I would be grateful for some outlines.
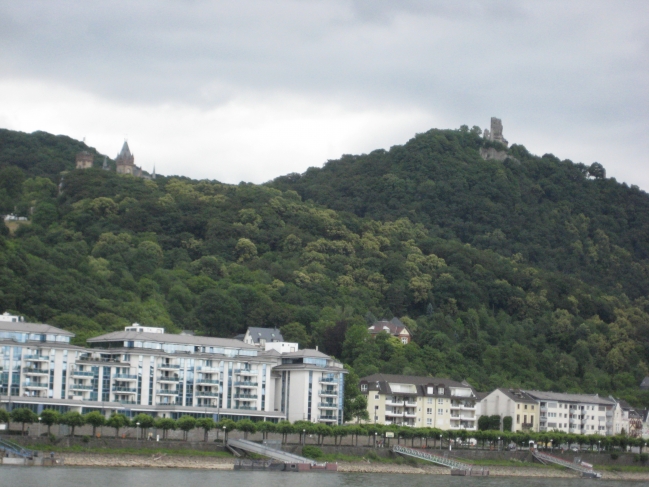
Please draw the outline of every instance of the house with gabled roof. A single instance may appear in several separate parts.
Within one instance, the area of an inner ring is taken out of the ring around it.
[[[406,326],[396,317],[389,321],[384,319],[383,319],[374,323],[368,327],[368,332],[374,337],[380,333],[384,332],[399,339],[404,344],[408,344],[411,340],[411,333]]]

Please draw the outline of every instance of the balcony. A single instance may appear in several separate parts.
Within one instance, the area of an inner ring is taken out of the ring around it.
[[[325,415],[323,416],[318,416],[318,420],[324,422],[337,422],[337,417],[335,416]]]
[[[469,410],[474,411],[475,409],[475,403],[453,401],[452,401],[451,402],[450,408],[453,409]]]
[[[238,381],[234,382],[234,384],[235,387],[243,387],[254,388],[258,387],[258,383],[257,382],[243,381]]]
[[[24,369],[23,367],[23,372],[27,375],[47,375],[49,374],[49,370],[41,369],[37,368],[25,367]]]
[[[93,390],[93,386],[92,385],[72,384],[69,387],[70,390],[74,390],[91,391]]]
[[[138,389],[134,388],[124,387],[119,386],[117,387],[113,387],[112,391],[114,392],[125,393],[136,393]]]
[[[205,366],[200,366],[195,368],[197,369],[195,370],[200,371],[206,373],[219,373],[220,371],[221,370],[217,367]]]
[[[257,408],[253,406],[238,406],[233,409],[242,410],[257,410]]]
[[[199,397],[218,397],[219,395],[219,393],[217,392],[205,391],[194,391],[194,396]]]
[[[167,376],[162,375],[157,377],[157,381],[160,382],[176,383],[180,381],[180,380],[179,376],[173,376],[175,375]]]
[[[402,407],[404,406],[404,402],[402,401],[386,400],[385,404],[387,405],[385,406],[393,406]]]
[[[219,380],[207,379],[199,379],[195,380],[196,385],[197,384],[210,384],[219,385],[220,383],[220,381]]]
[[[168,369],[175,370],[180,369],[180,365],[178,364],[163,363],[158,365],[158,369],[164,370],[162,369]]]
[[[333,378],[325,377],[323,377],[319,379],[320,384],[321,383],[332,384],[336,384],[337,386],[338,382],[337,379]]]
[[[36,354],[31,354],[33,355],[26,355],[22,357],[27,361],[36,361],[49,362],[49,356],[44,356]]]
[[[385,412],[385,416],[396,417],[403,417],[404,413],[401,411],[394,411],[386,410]]]
[[[171,402],[156,402],[156,406],[171,406],[180,405],[180,403],[176,403],[175,401]]]
[[[324,391],[319,391],[319,396],[324,397],[337,397],[338,395],[339,394],[335,391],[331,390],[322,390]]]
[[[416,412],[410,412],[412,413],[406,412],[404,415],[405,418],[416,418],[417,416]]]
[[[338,409],[338,405],[334,403],[319,403],[318,406],[319,409]]]
[[[158,395],[163,395],[174,396],[178,394],[178,391],[174,390],[167,389],[163,389],[161,390],[157,390],[156,393]]]
[[[137,404],[137,402],[133,400],[117,400],[113,402],[115,402],[120,404],[131,405]]]
[[[611,410],[607,410],[606,412],[606,416],[608,417],[612,417],[613,415],[613,411]]]
[[[32,382],[28,383],[23,383],[23,388],[36,389],[46,388],[48,387],[48,383],[44,382]]]
[[[258,374],[258,370],[246,369],[234,369],[234,374],[244,375],[251,376],[257,376]]]
[[[129,374],[114,374],[113,373],[112,378],[116,379],[129,380],[137,380],[138,378],[138,376],[137,375]]]
[[[257,395],[247,394],[235,394],[234,397],[236,399],[240,399],[247,400],[245,399],[251,400],[255,400],[259,397]]]
[[[89,371],[72,371],[72,376],[77,377],[94,377],[95,374],[93,372]]]

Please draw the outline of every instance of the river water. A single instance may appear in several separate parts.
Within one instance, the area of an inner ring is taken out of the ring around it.
[[[3,465],[0,469],[0,487],[10,486],[15,487],[406,487],[543,487],[577,487],[595,485],[610,487],[647,487],[647,482],[592,480],[578,478],[569,479],[486,477],[456,477],[432,475],[325,473],[253,472],[177,469],[100,468],[63,467],[59,468],[13,467]]]

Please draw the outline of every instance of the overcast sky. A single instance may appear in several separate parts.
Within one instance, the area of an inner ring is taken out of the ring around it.
[[[139,165],[149,171],[155,163],[158,172],[237,183],[242,180],[260,183],[289,172],[300,172],[346,154],[362,153],[404,143],[415,134],[434,128],[457,128],[463,124],[487,127],[491,116],[502,118],[505,138],[539,155],[549,152],[576,162],[601,162],[611,176],[649,191],[649,1],[599,0],[576,1],[348,0],[124,1],[0,0],[0,127],[29,132],[39,130],[76,137],[114,158],[126,137]]]

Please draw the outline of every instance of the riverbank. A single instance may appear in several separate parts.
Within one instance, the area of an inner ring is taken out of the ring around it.
[[[234,470],[234,458],[203,456],[158,454],[144,455],[126,454],[79,453],[71,452],[65,452],[58,455],[64,458],[66,467],[125,467],[148,468],[174,468],[216,470]],[[438,475],[450,475],[450,469],[420,464],[414,465],[365,461],[344,462],[338,462],[338,473],[371,473],[394,474]],[[532,465],[510,466],[492,466],[484,465],[492,477],[572,478],[578,478],[577,473],[564,469]],[[604,479],[619,480],[649,481],[649,469],[645,472],[609,471],[602,471]]]

